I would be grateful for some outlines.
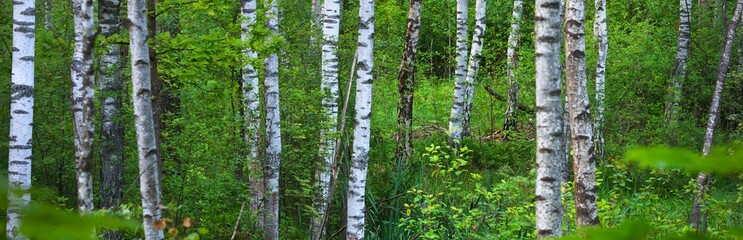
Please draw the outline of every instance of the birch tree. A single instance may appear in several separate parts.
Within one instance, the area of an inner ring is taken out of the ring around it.
[[[574,192],[576,212],[576,221],[579,226],[597,225],[599,221],[596,206],[596,172],[593,140],[592,121],[589,104],[586,79],[585,40],[585,0],[567,0],[566,32],[565,36],[566,46],[566,76],[568,88],[568,98],[571,132],[571,140],[573,152],[574,168]]]
[[[266,151],[264,173],[264,178],[266,190],[264,225],[266,235],[266,239],[279,239],[279,169],[280,165],[282,148],[280,123],[279,82],[279,76],[278,67],[279,61],[277,53],[273,52],[264,60],[264,75],[266,118],[266,136],[268,143]],[[277,0],[266,0],[266,15],[267,19],[265,26],[270,30],[271,34],[265,38],[265,42],[273,42],[273,35],[279,35],[278,8]]]
[[[89,213],[93,210],[93,184],[92,175],[94,132],[94,92],[93,87],[94,81],[93,58],[95,39],[93,32],[93,0],[73,0],[72,5],[75,33],[74,38],[75,44],[71,68],[72,89],[74,129],[75,161],[76,165],[78,209],[82,215]]]
[[[449,124],[449,140],[450,144],[461,141],[463,130],[464,109],[465,101],[466,83],[468,48],[467,44],[468,22],[468,0],[457,0],[456,12],[457,24],[456,22],[457,29],[456,54],[455,81],[453,103],[450,115]]]
[[[99,85],[99,94],[101,98],[101,145],[100,152],[101,158],[100,187],[99,192],[100,200],[99,204],[100,208],[117,208],[122,202],[123,194],[122,190],[124,163],[124,132],[121,120],[122,97],[121,99],[122,88],[121,69],[123,63],[119,46],[112,43],[107,45],[100,59],[99,74],[100,78]],[[100,33],[103,37],[108,38],[120,32],[120,0],[99,0],[99,25]],[[122,235],[115,233],[107,233],[108,239],[120,239]]]
[[[250,63],[246,63],[242,69],[242,78],[243,102],[245,110],[244,119],[246,126],[244,139],[247,144],[248,152],[246,157],[249,174],[248,179],[250,187],[251,197],[250,205],[251,215],[256,218],[258,227],[263,227],[263,211],[261,211],[261,207],[265,190],[265,184],[263,178],[263,165],[259,155],[259,148],[261,140],[260,132],[260,101],[259,76],[254,66]],[[241,37],[246,46],[243,50],[243,55],[250,61],[258,57],[256,52],[250,48],[251,34],[253,28],[256,22],[256,9],[257,5],[256,0],[241,0],[241,13],[243,17],[241,24]]]
[[[714,139],[714,128],[716,127],[719,116],[719,112],[721,97],[730,62],[730,57],[737,28],[740,22],[743,9],[743,0],[738,0],[734,14],[726,32],[723,51],[719,63],[718,73],[712,100],[710,105],[708,122],[705,134],[703,149],[703,156],[709,155]],[[711,181],[711,175],[707,173],[701,172],[697,176],[694,194],[692,212],[690,218],[691,227],[700,232],[706,232],[706,214],[702,213],[703,204],[706,202],[705,197],[709,190],[709,185]]]
[[[154,223],[161,220],[161,200],[162,196],[159,178],[158,150],[156,140],[151,98],[150,60],[149,55],[146,13],[146,7],[145,0],[128,0],[128,17],[129,23],[131,68],[132,76],[132,93],[137,140],[139,167],[140,192],[142,200],[143,222],[143,228],[146,240],[157,240],[164,239],[163,231],[155,227]]]
[[[518,70],[518,53],[520,38],[520,25],[522,20],[523,4],[523,0],[514,0],[514,4],[512,13],[511,30],[508,40],[507,58],[507,74],[508,82],[510,86],[508,94],[507,108],[504,117],[504,130],[515,130],[517,126],[518,96],[519,86],[517,77],[515,72]]]
[[[359,32],[357,48],[357,69],[355,109],[355,123],[352,154],[352,160],[349,178],[347,200],[347,239],[352,240],[364,240],[365,218],[365,189],[367,174],[367,169],[369,158],[371,132],[370,131],[372,102],[373,62],[374,38],[375,21],[374,0],[361,0],[359,8]]]
[[[31,186],[32,135],[33,125],[34,91],[35,26],[35,0],[13,1],[13,18],[11,79],[10,102],[9,144],[8,165],[8,180],[9,186],[6,231],[6,238],[13,240],[28,239],[19,233],[21,221],[21,209],[29,204],[31,196],[28,192]],[[19,196],[15,190],[23,191]]]
[[[465,105],[463,109],[464,113],[462,128],[462,135],[468,135],[471,112],[472,102],[474,98],[475,88],[479,66],[480,57],[483,46],[483,42],[486,25],[486,0],[476,0],[475,27],[473,34],[472,46],[471,46],[469,58],[465,83],[466,88],[465,95]]]
[[[536,189],[536,228],[538,238],[542,239],[561,235],[561,222],[562,214],[561,193],[560,189],[562,177],[560,171],[561,165],[564,160],[563,149],[564,136],[562,130],[563,119],[562,115],[560,65],[561,33],[560,0],[536,0],[535,30],[536,34],[536,48],[535,52],[536,60],[536,101],[537,117],[536,121],[537,147],[536,156],[537,166]]]
[[[313,205],[316,212],[312,220],[311,239],[320,240],[325,233],[325,220],[327,216],[327,211],[329,195],[329,189],[331,178],[331,168],[336,152],[338,109],[339,87],[338,73],[339,71],[339,63],[337,54],[338,50],[338,40],[339,40],[341,0],[325,0],[322,7],[322,26],[323,40],[322,46],[321,89],[324,95],[322,102],[327,123],[320,133],[320,153],[321,159],[320,166],[317,170],[315,176],[317,183],[317,193],[314,200]]]
[[[413,147],[412,144],[412,130],[414,94],[415,76],[415,63],[417,52],[420,28],[422,0],[410,0],[407,24],[407,31],[401,64],[398,75],[398,86],[400,97],[398,104],[398,135],[396,157],[399,162],[407,162],[412,156]]]
[[[691,42],[690,33],[692,4],[693,0],[680,0],[678,44],[676,54],[676,59],[673,71],[671,75],[671,82],[669,86],[669,98],[666,104],[665,115],[666,113],[666,125],[675,122],[681,96],[682,86],[684,80],[686,76],[688,53]]]
[[[596,106],[596,114],[594,122],[594,141],[597,153],[599,158],[603,158],[605,150],[604,149],[604,133],[603,128],[605,105],[605,75],[606,63],[608,52],[608,35],[606,9],[606,0],[595,0],[595,9],[594,34],[598,42],[598,58],[596,68],[595,92]]]

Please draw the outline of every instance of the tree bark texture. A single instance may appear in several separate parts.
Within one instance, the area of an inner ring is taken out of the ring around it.
[[[594,141],[597,154],[599,158],[603,158],[605,150],[604,149],[605,144],[604,137],[604,131],[603,127],[605,107],[605,97],[606,63],[608,51],[608,35],[606,9],[606,0],[595,0],[595,9],[594,34],[598,41],[598,52],[599,52],[596,69],[595,91],[596,107],[596,114],[594,122]]]
[[[736,32],[738,25],[741,20],[741,16],[743,9],[743,0],[738,0],[734,14],[728,26],[724,43],[724,47],[721,58],[719,62],[719,66],[716,83],[709,111],[709,116],[704,140],[703,151],[704,156],[709,155],[714,139],[714,128],[716,127],[719,116],[720,103],[725,80],[730,63],[730,57]],[[701,224],[706,222],[706,214],[702,213],[702,208],[706,201],[705,195],[709,190],[709,185],[711,181],[711,175],[707,173],[701,172],[697,174],[696,185],[694,193],[692,212],[690,218],[691,227],[700,232],[706,232],[706,224]]]
[[[561,33],[562,23],[560,15],[561,5],[560,0],[536,0],[536,26],[535,24],[536,38],[536,70],[537,148],[536,158],[537,164],[536,193],[536,228],[538,238],[542,239],[561,235],[561,222],[562,214],[561,193],[560,189],[562,176],[560,172],[561,164],[564,160],[563,149],[564,135],[562,131],[563,119],[562,110],[560,67]]]
[[[458,141],[461,141],[463,133],[464,107],[465,106],[466,82],[468,50],[467,39],[468,27],[468,0],[457,0],[457,11],[456,15],[457,21],[456,25],[457,27],[456,55],[455,80],[453,103],[450,115],[449,124],[449,141],[450,145],[455,146],[459,145]]]
[[[12,59],[11,74],[9,140],[8,171],[8,182],[9,186],[6,231],[6,238],[13,240],[28,239],[19,232],[21,221],[21,209],[29,204],[32,195],[27,192],[31,186],[32,137],[33,123],[34,89],[35,26],[35,0],[23,0],[21,1],[13,1],[13,8]],[[15,194],[14,189],[24,191],[19,195]]]
[[[266,239],[270,239],[275,240],[279,239],[279,174],[282,148],[280,123],[279,80],[279,59],[277,53],[272,53],[264,60],[264,75],[266,118],[266,136],[268,143],[266,150],[264,173],[264,178],[266,190],[265,207],[264,230],[265,228]],[[266,42],[271,42],[273,37],[279,34],[279,26],[278,17],[279,13],[277,0],[266,0],[266,13],[267,20],[265,24],[267,28],[271,31],[271,35],[266,38]]]
[[[94,90],[93,86],[95,74],[93,60],[95,37],[93,33],[93,0],[73,0],[72,5],[75,33],[75,44],[71,68],[72,90],[74,129],[75,158],[77,181],[77,195],[78,209],[81,214],[89,214],[93,209],[93,181],[92,177],[93,161],[94,126]]]
[[[469,58],[465,83],[466,88],[465,95],[464,115],[462,123],[462,135],[465,136],[469,134],[469,129],[472,103],[474,98],[475,88],[480,61],[480,57],[482,50],[486,24],[486,0],[476,0],[475,12],[475,27],[473,31],[473,38]]]
[[[246,63],[242,69],[242,83],[244,111],[245,131],[244,139],[247,144],[248,152],[246,158],[249,175],[248,179],[250,187],[251,198],[250,203],[250,212],[252,217],[256,219],[257,227],[263,228],[264,212],[261,208],[264,196],[265,189],[265,185],[263,177],[263,162],[259,155],[259,148],[261,141],[260,129],[261,125],[260,98],[259,76],[255,67],[250,63]],[[241,24],[241,38],[246,44],[250,44],[253,29],[256,22],[256,11],[257,5],[256,0],[241,0],[241,13],[244,18]],[[257,59],[257,53],[248,46],[243,50],[243,54],[250,60]]]
[[[413,147],[412,144],[412,130],[415,77],[415,63],[417,52],[419,38],[422,0],[410,0],[409,7],[405,42],[401,64],[398,75],[398,88],[400,96],[398,104],[398,114],[397,118],[398,124],[398,134],[396,154],[397,161],[400,163],[406,163],[412,156]]]
[[[599,223],[596,205],[596,174],[591,113],[587,89],[585,49],[585,0],[567,0],[567,9],[566,32],[565,36],[566,46],[566,76],[568,88],[568,98],[571,132],[571,141],[573,150],[574,186],[574,192],[576,212],[576,221],[578,226],[591,226]]]
[[[679,28],[678,45],[676,55],[676,59],[673,71],[671,75],[671,82],[669,86],[669,98],[665,108],[666,125],[676,122],[683,82],[686,76],[687,62],[691,40],[690,32],[691,22],[692,0],[680,0]]]
[[[519,85],[517,76],[515,75],[518,68],[518,52],[520,40],[520,25],[522,21],[523,4],[523,0],[514,0],[514,4],[512,13],[511,30],[508,40],[507,61],[507,74],[508,82],[510,86],[508,94],[507,108],[504,117],[504,130],[514,130],[517,128],[518,98]]]
[[[357,48],[357,68],[355,111],[355,123],[352,154],[352,160],[349,178],[347,200],[347,239],[352,240],[364,240],[365,218],[365,189],[369,157],[371,132],[370,131],[372,103],[372,93],[373,71],[374,67],[373,60],[374,34],[375,27],[374,14],[374,0],[361,0],[359,10],[359,34]]]
[[[314,208],[317,212],[313,217],[311,225],[311,239],[317,240],[321,239],[325,233],[325,222],[327,211],[329,195],[329,189],[331,178],[331,168],[336,152],[336,142],[338,138],[338,118],[339,78],[338,41],[339,41],[341,0],[325,0],[322,7],[322,32],[323,34],[321,72],[322,72],[321,89],[324,94],[322,101],[322,105],[324,109],[326,123],[320,133],[320,147],[319,151],[321,160],[315,175],[316,181],[316,195],[313,204]]]
[[[164,239],[163,231],[155,227],[154,223],[161,220],[161,202],[162,194],[159,179],[160,174],[155,126],[153,115],[151,97],[151,79],[149,49],[147,42],[148,37],[145,0],[128,0],[128,15],[129,23],[131,68],[132,74],[132,91],[139,164],[140,192],[142,198],[143,228],[146,240],[157,240]]]

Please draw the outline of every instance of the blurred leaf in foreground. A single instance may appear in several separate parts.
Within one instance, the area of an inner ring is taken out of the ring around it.
[[[662,147],[640,148],[635,148],[628,150],[625,159],[629,162],[633,162],[637,163],[642,167],[648,168],[648,167],[664,169],[671,168],[683,169],[693,172],[713,172],[721,174],[729,174],[738,171],[743,170],[743,146],[739,145],[733,145],[731,146],[723,146],[713,148],[710,154],[706,157],[693,151],[677,148]]]

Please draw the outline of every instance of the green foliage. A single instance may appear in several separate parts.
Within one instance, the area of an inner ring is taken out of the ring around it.
[[[627,160],[637,162],[643,167],[653,167],[662,169],[667,168],[681,168],[693,172],[706,171],[727,174],[743,170],[743,157],[741,145],[735,145],[726,147],[717,147],[713,148],[708,156],[702,156],[695,152],[683,149],[662,147],[630,149],[627,154]]]

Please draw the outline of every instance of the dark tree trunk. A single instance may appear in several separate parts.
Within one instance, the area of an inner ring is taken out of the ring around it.
[[[402,60],[398,75],[400,100],[398,106],[398,137],[396,155],[398,161],[402,163],[406,162],[411,158],[413,149],[412,142],[413,101],[414,97],[415,73],[415,62],[419,37],[420,21],[421,16],[422,0],[410,0],[409,5],[409,11],[406,38]]]

